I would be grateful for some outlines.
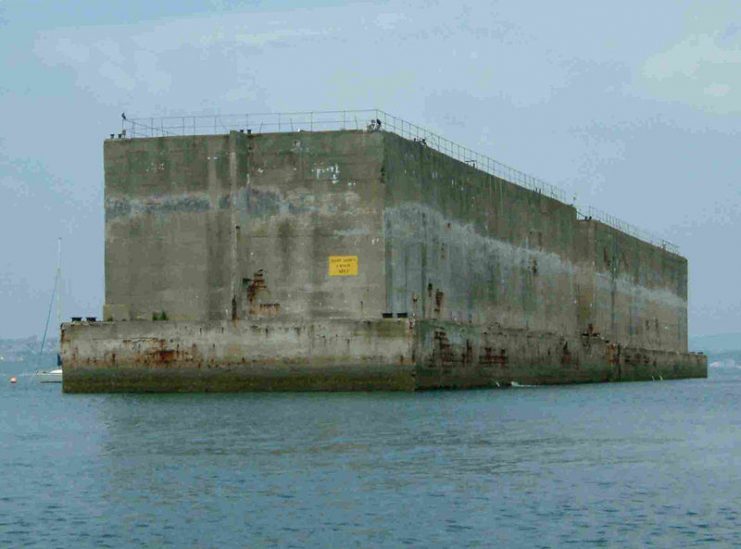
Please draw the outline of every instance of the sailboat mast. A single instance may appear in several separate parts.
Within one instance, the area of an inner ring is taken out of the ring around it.
[[[59,330],[61,326],[62,316],[61,285],[62,280],[61,277],[62,270],[61,272],[62,245],[62,239],[60,236],[58,239],[58,257],[56,277],[56,286],[57,308],[57,326]]]
[[[61,326],[61,290],[60,286],[61,268],[61,237],[58,238],[58,258],[57,267],[52,294],[49,304],[47,316],[38,356],[39,365],[42,357],[48,332],[48,328],[50,323],[55,297],[57,302],[57,317]],[[60,331],[60,341],[61,339],[61,329]]]

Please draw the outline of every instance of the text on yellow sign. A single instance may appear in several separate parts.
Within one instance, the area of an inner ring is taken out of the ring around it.
[[[329,276],[358,276],[358,256],[329,256],[328,271]]]

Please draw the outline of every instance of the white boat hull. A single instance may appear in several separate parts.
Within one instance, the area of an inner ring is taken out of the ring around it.
[[[40,372],[34,374],[37,380],[43,383],[62,383],[63,379],[63,372],[61,368],[52,370]]]

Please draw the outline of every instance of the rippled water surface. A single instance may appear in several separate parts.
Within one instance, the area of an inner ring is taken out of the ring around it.
[[[668,547],[741,544],[741,398],[740,370],[715,370],[707,380],[401,394],[63,395],[59,385],[42,385],[21,374],[16,385],[8,384],[8,376],[24,371],[22,366],[0,362],[0,546],[79,547],[161,546],[192,547],[272,546],[358,547],[387,546],[449,547],[599,545]]]

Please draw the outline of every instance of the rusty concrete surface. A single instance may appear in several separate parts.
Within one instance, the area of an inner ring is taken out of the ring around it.
[[[519,384],[551,384],[610,381],[664,380],[706,376],[702,355],[624,348],[592,335],[570,340],[554,334],[494,327],[484,328],[448,321],[416,321],[408,319],[392,319],[373,321],[332,321],[300,323],[263,319],[249,322],[132,321],[64,324],[62,338],[65,392],[171,392],[415,390],[450,388],[503,387]]]

